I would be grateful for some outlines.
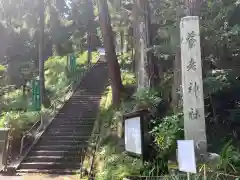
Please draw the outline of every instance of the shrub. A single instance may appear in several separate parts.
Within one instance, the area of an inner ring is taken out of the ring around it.
[[[100,152],[98,153],[98,157],[99,157],[104,161],[101,165],[101,169],[98,174],[97,172],[96,180],[111,180],[113,179],[118,180],[122,180],[124,177],[132,175],[140,175],[141,165],[142,163],[140,159],[137,159],[130,157],[125,153],[120,151],[116,148],[118,144],[112,143],[114,144],[109,144],[101,148]]]
[[[100,124],[101,129],[100,136],[100,147],[97,151],[96,159],[97,169],[96,178],[94,179],[101,180],[110,180],[112,179],[121,180],[125,177],[131,175],[139,175],[142,167],[142,163],[140,159],[133,158],[127,155],[123,150],[119,143],[120,139],[116,134],[119,118],[118,113],[123,114],[122,109],[113,109],[111,105],[112,99],[111,87],[109,86],[106,90],[102,98],[101,103],[101,110],[98,118],[101,123]],[[124,72],[122,76],[123,82],[124,80],[124,85],[130,85],[135,82],[135,76],[128,72]],[[123,100],[122,105],[126,104]]]
[[[122,78],[121,76],[122,80],[122,82],[124,86],[129,85],[135,85],[136,83],[136,78],[134,74],[128,71],[122,71],[121,74]]]
[[[118,60],[119,58],[119,63],[121,67],[121,68],[126,69],[130,69],[131,67],[132,61],[133,63],[132,58],[132,52],[131,51],[129,52],[123,53],[123,55],[119,56]]]
[[[134,95],[133,97],[135,101],[136,105],[136,108],[139,109],[144,109],[153,108],[153,107],[158,105],[162,100],[158,95],[158,92],[152,89],[148,88],[142,88],[144,89],[139,89]]]
[[[88,64],[87,63],[88,57],[88,51],[83,52],[82,54],[78,54],[77,57],[77,64],[84,65]],[[92,52],[92,59],[91,63],[93,63],[93,64],[97,62],[99,55],[99,53],[97,52]]]
[[[26,94],[26,96],[24,96],[22,90],[20,89],[18,89],[13,91],[5,93],[2,97],[2,106],[3,106],[2,110],[7,112],[10,111],[19,111],[27,109],[30,107],[30,99],[28,98],[30,94],[31,93]]]
[[[240,153],[238,149],[236,149],[232,144],[230,140],[229,142],[224,145],[220,154],[220,160],[219,169],[223,170],[226,173],[236,173],[238,169],[239,171],[240,165]]]
[[[157,120],[153,120],[154,127],[151,131],[150,133],[154,138],[154,142],[156,146],[156,148],[160,155],[167,156],[169,157],[172,153],[176,153],[175,151],[177,146],[176,145],[177,140],[182,139],[184,138],[183,123],[183,114],[181,113],[177,114],[175,114],[173,115],[167,116],[161,120],[155,119]],[[160,124],[155,122],[159,122],[160,120]]]

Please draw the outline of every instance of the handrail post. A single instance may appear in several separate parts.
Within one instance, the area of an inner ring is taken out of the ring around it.
[[[0,156],[0,172],[1,170],[5,171],[7,166],[8,154],[9,136],[8,138],[9,132],[10,128],[0,128],[0,153],[1,151]]]

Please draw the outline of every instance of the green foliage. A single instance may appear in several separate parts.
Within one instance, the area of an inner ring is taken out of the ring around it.
[[[240,153],[238,149],[237,149],[233,146],[231,141],[229,141],[229,142],[225,144],[220,154],[220,156],[221,160],[219,165],[219,169],[223,170],[226,173],[236,173],[238,169],[237,168],[237,167],[240,168]]]
[[[129,72],[130,71],[122,71],[121,75],[122,77],[121,76],[122,80],[122,84],[125,86],[130,85],[135,85],[136,83],[136,78],[134,74]]]
[[[6,68],[2,65],[0,65],[0,73],[1,73],[6,71]]]
[[[12,111],[13,112],[3,113],[0,120],[0,127],[4,127],[4,123],[7,123],[16,129],[21,130],[25,130],[35,123],[39,118],[39,113],[37,112],[28,112]]]
[[[165,172],[168,171],[168,161],[164,160],[162,157],[157,157],[153,160],[154,161],[149,163],[149,162],[144,164],[143,171],[143,176],[152,177],[160,176],[165,174],[169,172]]]
[[[202,7],[202,15],[203,17],[201,23],[201,34],[205,37],[204,44],[209,46],[205,48],[210,48],[212,52],[208,51],[205,51],[206,55],[213,55],[218,58],[225,53],[225,58],[234,58],[235,53],[239,52],[238,45],[240,41],[238,36],[239,32],[239,22],[237,19],[239,8],[239,6],[236,0],[234,0],[230,3],[225,3],[228,1],[216,1],[210,0],[212,1],[206,1]],[[220,54],[221,50],[224,50]]]
[[[67,70],[67,57],[65,56],[63,57],[59,56],[54,56],[56,57],[51,57],[46,61],[45,66],[45,86],[49,93],[47,94],[51,97],[49,98],[55,98],[60,97],[62,96],[64,92],[66,87],[70,85],[71,82],[68,76],[69,74]]]
[[[104,162],[101,166],[101,171],[97,173],[96,180],[113,180],[111,179],[121,180],[125,177],[131,175],[140,175],[141,165],[142,164],[140,159],[131,158],[126,154],[125,153],[120,151],[116,148],[117,144],[112,143],[101,148],[101,149],[98,156],[103,160],[104,158]]]
[[[122,69],[130,69],[132,65],[132,52],[127,52],[125,53],[124,53],[118,57],[119,61],[119,63]]]
[[[175,114],[173,115],[167,116],[161,120],[160,121],[162,123],[157,124],[156,122],[160,122],[159,121],[158,119],[153,120],[154,127],[150,133],[151,134],[153,135],[155,144],[156,144],[157,148],[157,150],[161,156],[168,156],[172,153],[177,153],[173,151],[177,150],[176,149],[176,141],[183,138],[183,114],[181,113],[177,114]]]
[[[23,93],[21,89],[17,89],[17,90],[10,92],[5,93],[2,98],[2,104],[3,110],[7,112],[9,111],[13,111],[24,110],[30,107],[30,97],[29,99],[30,92],[28,95],[24,96],[23,97]]]
[[[88,57],[88,51],[86,51],[82,53],[77,56],[77,64],[84,65],[88,64],[87,63]],[[91,63],[94,63],[92,64],[96,63],[99,57],[99,53],[97,52],[92,52],[92,59]]]
[[[130,157],[125,153],[124,153],[122,149],[119,145],[119,137],[115,136],[114,133],[116,131],[118,119],[122,115],[118,116],[117,115],[120,111],[113,109],[111,105],[112,103],[112,96],[111,87],[109,86],[102,97],[101,102],[101,110],[98,118],[100,123],[100,147],[97,152],[96,161],[96,180],[109,180],[113,179],[120,180],[127,176],[132,175],[139,175],[142,165],[141,160]],[[133,75],[126,72],[123,76],[124,84],[131,84],[136,81]]]
[[[223,89],[227,88],[231,87],[232,83],[231,82],[232,79],[229,76],[230,71],[218,70],[214,70],[210,72],[209,72],[204,80],[204,88],[205,94],[213,94],[220,91],[225,90]]]
[[[5,126],[12,128],[14,134],[11,136],[13,136],[13,140],[18,140],[22,137],[22,133],[27,130],[29,130],[32,125],[40,118],[40,114],[37,112],[29,112],[15,111],[11,111],[7,113],[2,113],[1,117],[0,118],[0,127],[7,127]],[[18,143],[20,143],[19,141]]]
[[[1,96],[1,100],[2,104],[1,104],[3,112],[2,112],[0,120],[0,127],[4,127],[6,124],[15,130],[14,138],[19,139],[24,131],[29,129],[35,122],[39,120],[40,116],[39,112],[31,112],[31,108],[32,94],[31,90],[28,90],[32,87],[27,83],[27,91],[23,94],[23,89],[17,89],[8,92]],[[73,83],[74,77],[78,74],[83,75],[87,68],[86,64],[77,64],[77,69],[75,74],[70,74],[67,69],[67,56],[60,57],[62,56],[53,56],[48,59],[45,63],[45,84],[47,96],[50,98],[51,104],[49,108],[43,109],[41,113],[45,116],[43,117],[50,118],[53,114],[54,105],[58,105],[61,98],[65,96],[66,92],[70,90],[70,87]],[[79,58],[79,62],[81,61]]]
[[[158,94],[159,94],[158,92],[150,88],[142,88],[144,89],[140,89],[133,95],[135,96],[133,96],[136,103],[136,107],[141,109],[142,108],[150,108],[155,106],[159,104],[162,100]]]
[[[120,180],[129,175],[139,175],[141,168],[141,160],[133,158],[130,157],[119,148],[118,139],[118,138],[108,133],[112,131],[113,131],[115,127],[116,119],[114,119],[114,117],[116,110],[114,110],[111,106],[107,106],[107,102],[103,107],[105,108],[101,110],[100,116],[99,114],[99,119],[102,120],[101,127],[101,137],[100,146],[101,146],[97,153],[96,158],[97,156],[97,163],[96,161],[97,166],[96,173],[96,180],[109,180],[113,179]],[[108,102],[110,101],[105,101]]]

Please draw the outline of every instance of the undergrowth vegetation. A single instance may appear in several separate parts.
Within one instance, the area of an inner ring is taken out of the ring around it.
[[[101,107],[98,119],[99,123],[100,134],[99,145],[96,153],[95,170],[97,180],[108,180],[113,179],[120,180],[127,176],[134,174],[135,175],[139,175],[140,169],[141,171],[142,165],[141,160],[128,156],[124,151],[124,147],[121,135],[118,133],[119,123],[121,120],[122,110],[124,109],[125,101],[123,98],[122,106],[118,109],[113,108],[111,104],[112,102],[112,97],[111,88],[109,85],[106,90],[101,100]],[[135,85],[136,81],[134,74],[128,71],[124,71],[122,74],[122,79],[125,87],[131,87]],[[127,109],[128,110],[130,106],[132,110],[134,105],[130,104]]]
[[[98,180],[122,179],[126,177],[148,176],[150,177],[166,175],[170,173],[171,166],[170,161],[175,164],[176,156],[177,140],[184,139],[183,113],[179,109],[179,112],[175,112],[170,108],[168,100],[165,95],[171,90],[171,85],[172,79],[171,73],[166,74],[165,78],[160,84],[166,86],[157,88],[147,88],[136,90],[136,80],[134,75],[129,69],[125,68],[122,72],[122,79],[125,89],[120,107],[114,109],[111,104],[112,98],[111,86],[107,87],[101,101],[101,108],[98,119],[99,137],[98,146],[96,154],[95,168],[96,178]],[[122,135],[123,130],[122,121],[123,114],[135,111],[135,110],[148,109],[150,113],[149,116],[149,134],[152,139],[150,143],[152,148],[149,152],[150,156],[148,161],[143,164],[141,159],[129,156],[125,151],[124,144],[124,139]],[[211,128],[211,123],[215,117],[221,132],[226,127],[225,123],[228,122],[227,117],[222,121],[218,117],[223,112],[217,111],[220,103],[223,99],[220,100],[216,97],[223,94],[231,92],[235,89],[238,89],[238,84],[236,79],[232,73],[228,71],[215,71],[207,73],[204,79],[204,89],[205,101],[208,108],[206,110],[206,123],[208,130],[207,136],[209,140],[209,144],[213,143],[210,137],[215,133]],[[213,166],[209,165],[208,169],[215,170],[226,173],[235,173],[239,172],[240,162],[239,150],[233,137],[224,135],[224,142],[221,142],[218,150],[221,160]]]

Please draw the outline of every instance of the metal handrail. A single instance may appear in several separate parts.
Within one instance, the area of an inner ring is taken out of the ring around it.
[[[88,179],[91,180],[92,179],[94,175],[93,176],[94,165],[96,153],[98,149],[100,141],[100,135],[97,135],[96,140],[96,146],[95,144],[94,149],[92,155],[92,159],[91,160],[89,174]]]
[[[94,126],[97,126],[97,128],[96,132],[93,132],[93,133],[95,137],[95,141],[96,143],[94,147],[93,146],[92,159],[89,161],[91,161],[90,163],[90,167],[89,171],[88,180],[92,180],[94,175],[93,176],[94,165],[96,153],[99,147],[100,141],[101,141],[100,137],[101,129],[101,123],[103,122],[99,121],[95,121],[98,123]]]

